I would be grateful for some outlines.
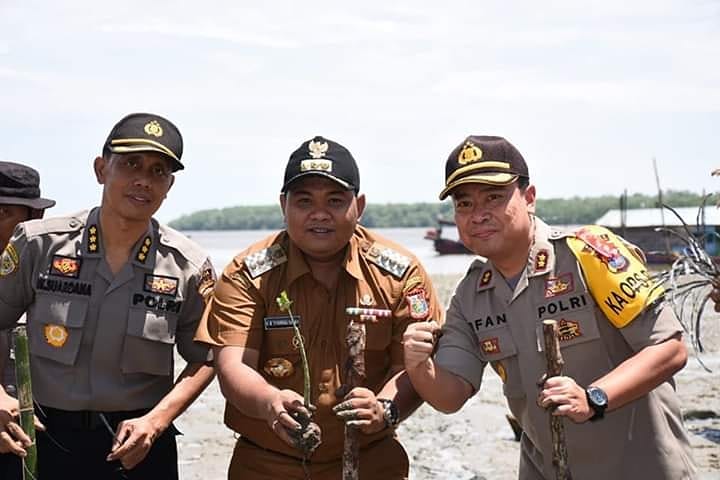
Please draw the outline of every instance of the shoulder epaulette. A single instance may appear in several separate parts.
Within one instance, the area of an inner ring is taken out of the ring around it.
[[[288,261],[287,256],[281,245],[275,244],[247,256],[243,261],[253,279]]]
[[[87,212],[80,212],[79,214],[61,217],[53,217],[28,221],[23,224],[25,229],[26,235],[29,237],[51,233],[58,233],[78,231],[84,227],[87,216]]]
[[[366,256],[369,261],[398,278],[400,278],[404,275],[411,263],[411,259],[390,248],[375,242],[367,251]]]
[[[486,265],[487,261],[487,260],[481,257],[476,257],[470,265],[466,273],[466,274],[469,273],[474,270],[482,268]]]
[[[165,246],[172,248],[180,253],[192,264],[199,268],[204,264],[208,257],[207,253],[194,241],[178,231],[168,226],[159,223],[157,229],[159,233],[159,243]]]
[[[551,227],[548,237],[549,240],[557,240],[568,237],[574,235],[574,231],[570,229],[563,228],[557,227]]]

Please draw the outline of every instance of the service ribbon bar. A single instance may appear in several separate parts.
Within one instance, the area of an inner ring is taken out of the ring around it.
[[[356,307],[346,307],[346,314],[353,316],[373,316],[382,318],[386,318],[391,316],[392,314],[391,310],[385,309],[379,309]]]

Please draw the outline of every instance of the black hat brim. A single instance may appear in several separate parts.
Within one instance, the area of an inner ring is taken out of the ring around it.
[[[112,153],[121,154],[126,154],[136,152],[156,152],[161,154],[171,161],[173,167],[173,171],[183,170],[184,168],[183,164],[179,161],[176,155],[168,150],[151,145],[145,144],[133,144],[135,145],[111,146],[109,148]]]
[[[447,185],[439,195],[439,199],[443,200],[450,194],[451,190],[462,184],[475,183],[500,186],[509,185],[518,179],[519,175],[513,173],[503,172],[493,172],[489,173],[471,175],[459,178]]]
[[[44,210],[52,207],[57,203],[53,200],[41,198],[28,198],[18,197],[4,196],[0,196],[0,204],[13,205],[20,205],[29,207],[35,209],[40,210]]]
[[[294,176],[284,184],[281,190],[282,193],[286,193],[290,186],[290,185],[303,178],[310,176],[319,176],[327,178],[337,183],[341,186],[346,190],[355,190],[355,186],[350,184],[343,180],[328,173],[320,171],[307,171]]]

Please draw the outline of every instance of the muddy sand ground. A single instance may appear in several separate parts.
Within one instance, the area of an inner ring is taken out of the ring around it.
[[[519,447],[505,418],[506,408],[500,379],[488,370],[480,391],[457,414],[443,415],[425,404],[398,428],[398,434],[410,457],[411,463],[411,480],[441,479],[446,480],[516,480]],[[682,401],[694,454],[701,480],[720,479],[720,315],[712,314],[703,319],[702,337],[706,351],[700,358],[713,372],[707,373],[692,356],[686,367],[676,376],[678,393]],[[181,476],[185,480],[212,480],[225,478],[235,440],[232,432],[222,424],[224,402],[215,381],[178,421],[177,425],[184,434],[178,438]],[[457,276],[433,276],[443,301],[448,299],[457,280]]]

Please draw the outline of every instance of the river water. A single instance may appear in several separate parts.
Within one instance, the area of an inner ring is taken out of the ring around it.
[[[372,230],[405,247],[417,256],[429,274],[461,274],[465,272],[474,257],[470,255],[438,255],[434,250],[432,241],[423,238],[428,228],[381,228]],[[231,261],[233,257],[253,243],[275,233],[271,230],[242,230],[238,231],[187,231],[183,232],[204,248],[209,254],[216,270],[220,271]]]

